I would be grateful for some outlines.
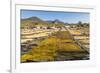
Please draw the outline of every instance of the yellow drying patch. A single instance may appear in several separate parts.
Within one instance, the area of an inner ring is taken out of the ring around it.
[[[26,62],[26,60],[32,60],[33,56],[32,58],[32,55],[26,54],[24,55],[22,55],[21,58],[21,62]]]

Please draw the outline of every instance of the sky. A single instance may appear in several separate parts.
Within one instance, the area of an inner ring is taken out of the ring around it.
[[[83,12],[85,13],[81,12],[61,12],[51,11],[47,11],[33,10],[21,10],[21,19],[23,19],[31,17],[38,17],[43,20],[46,21],[50,20],[54,20],[57,19],[66,23],[78,23],[80,21],[84,23],[89,23],[90,15],[89,13]]]

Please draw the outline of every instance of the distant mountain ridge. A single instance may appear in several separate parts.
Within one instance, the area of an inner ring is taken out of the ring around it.
[[[49,23],[59,24],[63,24],[65,23],[57,19],[56,19],[52,21],[51,20],[49,21],[45,21]]]
[[[30,27],[41,26],[51,26],[49,27],[56,26],[63,26],[64,24],[65,23],[57,19],[48,21],[42,20],[41,18],[37,17],[28,17],[30,18],[21,19],[21,26],[22,28],[27,27],[32,28]]]
[[[28,17],[30,18],[21,19],[21,21],[28,21],[41,23],[51,23],[60,24],[64,24],[64,22],[57,19],[48,21],[45,21],[37,17]]]

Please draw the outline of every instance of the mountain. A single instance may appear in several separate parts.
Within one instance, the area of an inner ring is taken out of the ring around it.
[[[21,19],[21,28],[25,28],[24,27],[28,28],[32,28],[38,26],[51,26],[49,27],[53,26],[63,26],[64,24],[65,23],[57,19],[53,21],[45,21],[37,17],[31,17],[29,18]],[[57,25],[55,25],[55,24],[56,24]]]
[[[41,19],[37,17],[29,17],[31,18],[22,19],[22,22],[26,21],[34,23],[47,23]]]
[[[49,20],[51,21],[47,21],[48,23],[59,24],[63,24],[65,23],[57,19],[56,19],[53,21]]]
[[[63,24],[65,23],[61,21],[57,19],[53,21],[53,23],[58,24]]]

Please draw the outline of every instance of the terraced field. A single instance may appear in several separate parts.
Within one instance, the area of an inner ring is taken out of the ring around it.
[[[89,59],[89,55],[86,50],[83,49],[78,43],[67,29],[62,29],[64,30],[50,31],[46,31],[48,30],[44,31],[44,30],[40,32],[38,30],[37,32],[39,33],[35,34],[37,33],[31,33],[31,35],[24,33],[26,34],[22,34],[22,39],[23,37],[22,42],[23,46],[20,47],[22,47],[21,50],[22,50],[21,57],[21,62],[25,63],[26,62],[40,62],[55,61],[60,61],[75,60],[85,60]],[[23,43],[24,38],[26,41],[26,39],[30,39],[30,38],[32,39],[27,41],[29,42],[24,41]]]

